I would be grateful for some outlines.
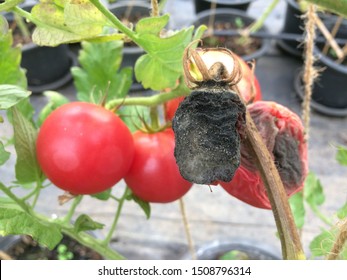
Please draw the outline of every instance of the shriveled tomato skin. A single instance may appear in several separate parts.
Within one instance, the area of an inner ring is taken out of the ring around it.
[[[100,106],[93,104],[81,102],[73,102],[62,106],[52,112],[44,122],[39,132],[36,145],[37,157],[39,163],[44,173],[53,184],[60,188],[73,194],[94,194],[105,190],[113,186],[123,178],[130,168],[134,154],[134,148],[133,139],[131,133],[127,127],[118,116]]]
[[[134,194],[143,200],[149,202],[162,203],[166,203],[174,201],[180,198],[188,192],[192,184],[181,177],[174,156],[174,148],[175,144],[173,132],[171,128],[161,132],[151,133],[146,133],[138,131],[133,134],[135,150],[134,160],[128,173],[125,177],[125,181]]]
[[[304,135],[304,128],[299,117],[287,108],[274,102],[264,101],[260,101],[252,104],[247,107],[267,147],[271,153],[276,165],[283,183],[286,192],[289,197],[304,188],[304,181],[308,173],[307,144]],[[258,170],[250,153],[245,146],[241,147],[242,152],[241,165],[236,172],[232,181],[228,183],[220,182],[221,186],[230,194],[239,199],[255,207],[267,209],[272,209],[266,193],[265,187]]]

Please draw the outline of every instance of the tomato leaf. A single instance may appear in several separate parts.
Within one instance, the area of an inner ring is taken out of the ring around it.
[[[96,38],[102,36],[104,26],[109,25],[105,16],[88,0],[70,0],[62,1],[46,0],[34,6],[31,12],[37,27],[34,31],[33,36],[33,41],[39,45],[54,46],[64,43],[78,42],[83,40]]]
[[[87,215],[85,214],[81,214],[77,219],[74,225],[74,229],[77,233],[83,231],[93,230],[97,229],[101,229],[105,226],[104,225],[93,220]]]
[[[11,31],[8,31],[7,23],[5,19],[0,15],[0,30],[4,30],[0,34],[0,84],[7,84],[16,85],[23,88],[27,88],[27,82],[24,70],[20,67],[21,57],[21,47],[12,47],[13,41]]]
[[[5,2],[0,4],[0,11],[7,11],[13,7],[17,6],[18,5],[24,1],[22,0],[6,0]]]
[[[112,189],[110,189],[112,188],[108,189],[102,192],[95,194],[91,195],[91,196],[100,200],[104,201],[108,200],[111,196],[111,193]]]
[[[312,173],[309,173],[305,181],[304,190],[304,197],[308,204],[313,208],[320,205],[324,203],[325,199],[324,193],[323,192],[323,188],[321,183],[314,173],[310,172]]]
[[[182,60],[184,49],[189,43],[191,41],[194,27],[190,27],[182,30],[169,37],[161,38],[158,34],[154,34],[146,29],[145,28],[141,29],[142,33],[138,33],[138,42],[148,54],[146,54],[141,56],[137,61],[135,65],[135,75],[137,80],[141,82],[145,88],[150,88],[154,90],[161,90],[165,88],[172,88],[176,85],[177,79],[183,74]]]
[[[105,96],[107,96],[106,101],[116,98],[124,98],[127,94],[132,83],[132,69],[127,67],[118,71],[121,64],[123,44],[121,41],[111,41],[113,42],[96,43],[86,42],[82,42],[83,49],[80,51],[79,60],[81,67],[72,67],[72,74],[74,78],[74,83],[77,89],[77,98],[82,101],[98,103]]]
[[[51,250],[59,243],[62,238],[62,235],[58,226],[51,223],[45,222],[38,219],[19,209],[16,203],[8,201],[5,203],[1,203],[5,201],[1,201],[0,208],[0,235],[4,235],[2,236],[13,234],[13,235],[26,234],[31,236],[40,244],[47,246]]]
[[[10,157],[10,153],[5,150],[2,142],[0,140],[0,166],[4,164]]]
[[[336,160],[338,161],[340,165],[347,166],[347,148],[343,146],[338,146],[338,151],[336,156]]]
[[[343,219],[347,217],[347,202],[345,202],[345,203],[337,212],[337,217],[342,220]]]
[[[136,204],[140,206],[140,207],[144,212],[146,216],[147,220],[148,219],[150,218],[151,210],[150,203],[144,201],[138,197],[128,188],[127,199],[127,200],[131,200],[135,202]]]
[[[324,230],[323,232],[314,238],[311,242],[309,246],[311,252],[314,257],[327,255],[331,249],[333,245],[334,241],[334,235],[331,231]]]
[[[0,84],[0,110],[5,110],[10,108],[18,103],[25,98],[27,98],[30,94],[30,92],[18,86],[5,84]]]
[[[41,111],[39,114],[38,119],[38,123],[40,127],[44,121],[52,111],[53,111],[64,104],[68,103],[69,101],[65,96],[57,92],[53,91],[45,91],[43,94],[47,97],[49,101]]]
[[[127,126],[131,132],[134,132],[138,130],[138,128],[143,126],[143,121],[148,122],[150,118],[150,111],[148,107],[144,106],[122,106],[118,111],[117,109],[117,113],[119,116]]]
[[[303,192],[298,192],[289,198],[289,203],[293,213],[294,219],[296,225],[299,229],[303,228],[303,227],[305,220],[305,214],[304,201]]]
[[[36,181],[41,178],[42,174],[41,170],[38,164],[36,157],[36,148],[35,146],[36,142],[37,132],[30,121],[29,122],[15,106],[12,109],[13,118],[14,134],[14,144],[16,151],[17,155],[17,159],[15,167],[16,179],[21,183],[28,183]]]
[[[156,17],[147,17],[140,20],[138,22],[136,25],[136,32],[142,34],[140,33],[145,34],[145,33],[158,35],[163,28],[168,24],[169,20],[169,15],[167,14],[162,16]]]

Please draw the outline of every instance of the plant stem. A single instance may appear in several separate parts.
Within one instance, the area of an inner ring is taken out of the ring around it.
[[[64,223],[66,223],[70,222],[71,219],[73,215],[74,214],[77,207],[80,203],[83,197],[82,195],[80,195],[76,196],[73,200],[73,202],[67,214],[63,219]]]
[[[249,33],[253,33],[257,31],[263,26],[265,21],[268,17],[269,15],[277,5],[279,2],[279,0],[273,0],[260,17],[249,27],[248,31]]]
[[[304,86],[304,99],[302,104],[302,108],[303,112],[302,114],[303,122],[305,130],[305,138],[307,142],[309,138],[310,120],[310,106],[311,102],[312,90],[314,80],[317,76],[317,72],[314,68],[314,56],[313,54],[314,50],[315,28],[315,8],[313,5],[309,5],[308,10],[306,16],[307,19],[305,23],[306,34],[305,55],[304,72],[303,76]]]
[[[22,33],[24,42],[27,43],[31,41],[31,35],[27,25],[25,23],[23,19],[24,18],[17,14],[14,15],[15,19],[15,20],[20,31]]]
[[[193,240],[190,230],[190,228],[186,212],[184,203],[183,198],[180,198],[179,201],[180,209],[183,222],[186,235],[190,252],[191,254],[192,259],[196,261],[197,257]]]
[[[126,35],[132,40],[136,43],[138,43],[136,33],[134,32],[126,26],[111,12],[98,0],[90,0],[91,3],[103,14],[104,14],[107,19],[120,31]]]
[[[0,184],[0,190],[3,192],[11,199],[15,202],[25,211],[30,213],[31,211],[30,207],[24,201],[20,199],[8,188],[1,183]]]
[[[125,190],[121,198],[119,199],[118,204],[118,205],[114,220],[112,224],[108,234],[104,240],[103,240],[102,244],[105,245],[109,244],[112,238],[114,232],[118,223],[118,222],[121,212],[123,206],[125,201],[128,194],[128,187],[125,187]]]
[[[5,1],[5,2],[0,4],[0,11],[7,11],[13,7],[18,5],[24,1],[22,0],[14,0],[10,1]]]
[[[246,116],[246,142],[250,147],[254,154],[254,157],[256,162],[266,189],[271,205],[277,228],[281,242],[283,258],[286,259],[305,259],[305,258],[297,229],[295,225],[293,217],[285,190],[277,169],[272,158],[257,129],[247,109]]]
[[[88,234],[83,232],[77,233],[71,228],[63,227],[62,230],[63,233],[69,236],[77,241],[81,244],[90,248],[94,250],[107,259],[114,260],[120,260],[125,259],[122,255],[112,249],[104,244],[100,242],[93,237]]]
[[[32,208],[34,208],[35,207],[39,197],[42,186],[40,179],[39,181],[38,179],[37,184],[35,188],[34,198],[32,204]]]
[[[333,0],[335,1],[329,0],[307,0],[307,2],[310,2],[319,6],[327,9],[340,15],[347,17],[347,0]]]
[[[158,0],[151,0],[152,14],[153,17],[158,17],[159,15],[159,13]]]
[[[311,208],[315,215],[319,218],[325,223],[329,226],[333,226],[333,224],[330,219],[323,214],[315,205],[311,205]]]
[[[344,250],[344,245],[346,244],[347,240],[347,219],[345,219],[339,227],[339,231],[337,237],[335,241],[332,249],[327,257],[328,260],[335,260],[339,257],[340,253]]]

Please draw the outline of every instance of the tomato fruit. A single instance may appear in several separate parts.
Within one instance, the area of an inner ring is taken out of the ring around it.
[[[134,148],[133,139],[131,133],[127,127],[118,116],[100,106],[93,104],[81,102],[73,102],[60,107],[51,113],[44,122],[39,132],[36,145],[38,161],[44,173],[51,182],[60,188],[73,194],[92,194],[101,192],[113,186],[122,179],[129,169],[134,155]]]
[[[308,173],[307,143],[304,137],[304,128],[299,117],[287,108],[274,102],[264,101],[260,101],[249,105],[247,107],[265,143],[273,158],[284,186],[286,192],[289,197],[299,191],[303,189],[305,179]],[[241,165],[236,172],[232,181],[228,183],[221,182],[221,186],[230,194],[239,199],[253,206],[270,210],[271,206],[260,174],[251,155],[246,146],[241,145]]]
[[[250,103],[262,100],[261,88],[258,80],[248,64],[240,57],[234,54],[239,60],[242,70],[242,78],[237,85],[241,95],[246,103]],[[168,101],[164,104],[165,114],[165,120],[170,121],[172,120],[179,105],[184,99],[183,95],[182,97],[178,97]]]
[[[192,184],[182,178],[175,161],[174,153],[175,139],[171,128],[160,132],[152,133],[146,133],[139,130],[133,134],[135,150],[134,159],[129,171],[125,177],[125,181],[134,194],[143,200],[149,202],[166,203],[174,201],[182,197],[191,188]]]

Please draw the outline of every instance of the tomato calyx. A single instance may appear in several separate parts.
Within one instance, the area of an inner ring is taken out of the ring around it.
[[[76,197],[77,196],[69,192],[64,192],[64,194],[63,195],[59,195],[58,198],[59,205],[61,206],[65,204]]]

